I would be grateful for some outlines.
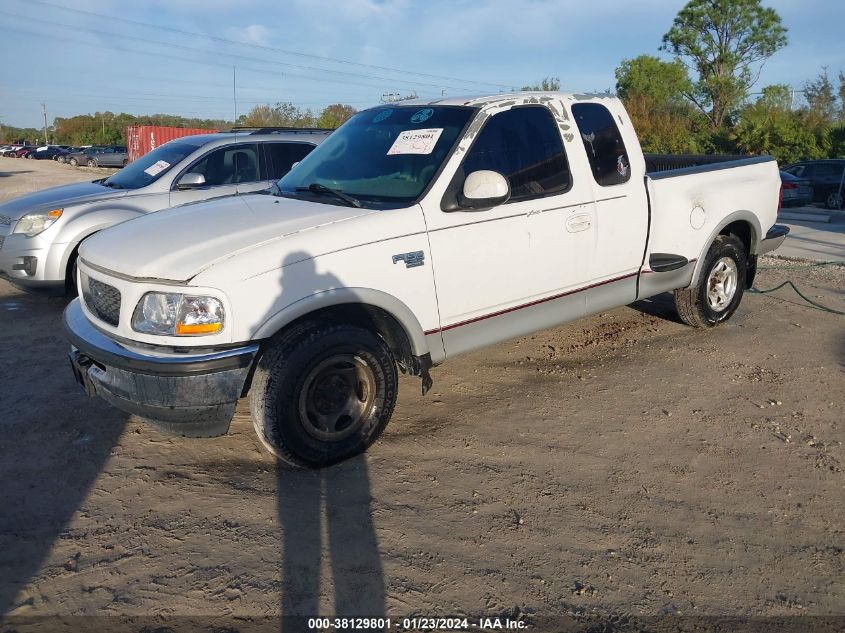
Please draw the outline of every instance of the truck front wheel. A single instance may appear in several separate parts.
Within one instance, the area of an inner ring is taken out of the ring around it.
[[[319,467],[328,465],[362,452],[377,440],[391,417],[398,391],[398,379],[395,361],[389,348],[379,336],[363,328],[349,324],[302,323],[282,334],[260,358],[249,394],[254,427],[263,445],[280,460],[296,466]]]
[[[697,284],[692,287],[674,291],[674,298],[679,316],[683,322],[694,327],[712,327],[730,318],[739,305],[745,289],[748,260],[742,241],[731,235],[720,235],[715,238],[705,258]]]

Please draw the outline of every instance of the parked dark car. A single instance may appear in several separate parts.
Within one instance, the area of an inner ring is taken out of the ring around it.
[[[801,179],[809,181],[813,189],[813,201],[822,203],[831,209],[842,209],[845,192],[843,185],[845,178],[845,159],[832,159],[828,160],[803,161],[782,168],[786,172]]]
[[[60,155],[67,155],[67,150],[57,146],[49,146],[49,147],[31,152],[25,157],[29,159],[42,160],[53,159]]]
[[[808,180],[800,178],[784,171],[780,172],[782,187],[782,207],[806,206],[813,202],[813,188],[811,182]]]
[[[80,165],[86,165],[90,157],[105,148],[97,146],[92,146],[66,156],[65,161],[66,162],[75,167]]]
[[[98,166],[109,167],[124,167],[128,162],[128,154],[125,146],[108,146],[89,156],[86,162],[87,166],[92,167]]]
[[[57,162],[64,163],[66,162],[68,157],[72,154],[79,153],[85,150],[87,148],[80,146],[71,146],[66,148],[66,154],[57,154],[54,158]]]

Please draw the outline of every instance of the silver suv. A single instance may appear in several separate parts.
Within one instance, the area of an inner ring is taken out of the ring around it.
[[[252,130],[182,137],[160,146],[107,178],[57,187],[26,195],[0,205],[0,276],[23,290],[60,294],[73,291],[76,254],[82,240],[103,229],[144,214],[180,205],[218,197],[259,191],[268,188],[329,135],[332,130],[314,129],[264,128]]]

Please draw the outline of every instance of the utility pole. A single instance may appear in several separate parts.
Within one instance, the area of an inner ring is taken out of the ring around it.
[[[236,88],[236,68],[233,64],[233,124],[237,124],[237,109]]]
[[[44,122],[44,131],[45,145],[49,145],[47,126],[47,112],[45,103],[41,103],[43,112]]]

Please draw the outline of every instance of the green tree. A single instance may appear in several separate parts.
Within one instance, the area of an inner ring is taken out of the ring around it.
[[[237,123],[251,127],[313,127],[315,123],[315,118],[309,109],[302,109],[289,102],[279,102],[274,106],[267,104],[254,106],[245,116],[240,116]]]
[[[740,110],[737,123],[730,135],[739,150],[751,154],[766,154],[774,156],[780,163],[789,163],[804,159],[824,158],[828,155],[830,148],[829,127],[814,122],[808,110],[792,111],[791,106],[791,95],[788,86],[776,85],[765,88],[761,97],[755,102],[746,106]]]
[[[521,88],[522,91],[535,91],[554,92],[560,90],[560,81],[559,77],[552,77],[550,76],[545,78],[538,84],[530,85],[526,85]]]
[[[786,31],[778,14],[774,9],[763,7],[760,0],[690,0],[676,16],[670,29],[663,37],[661,49],[672,53],[681,59],[698,74],[694,89],[688,96],[707,116],[714,131],[721,128],[731,112],[735,111],[747,96],[750,88],[756,83],[762,64],[787,43]]]
[[[617,93],[623,100],[635,94],[648,96],[657,103],[668,105],[682,103],[685,97],[692,89],[692,85],[685,67],[679,60],[665,62],[654,56],[648,55],[641,55],[633,59],[622,61],[615,71]]]
[[[763,88],[761,96],[758,101],[767,108],[787,111],[792,109],[792,94],[790,86],[786,84],[773,84]]]
[[[685,94],[690,91],[692,86],[685,67],[679,61],[665,62],[652,55],[642,55],[630,60],[623,60],[615,72],[617,81],[616,92],[624,102],[633,122],[644,151],[659,153],[695,153],[704,149],[700,141],[702,124],[702,117],[685,98]]]
[[[318,127],[333,128],[337,128],[358,112],[353,106],[339,103],[330,105],[323,109],[317,121]]]
[[[808,106],[808,111],[813,119],[824,125],[830,125],[837,119],[839,112],[836,95],[833,86],[828,76],[827,69],[823,68],[817,78],[804,83],[804,93]]]

